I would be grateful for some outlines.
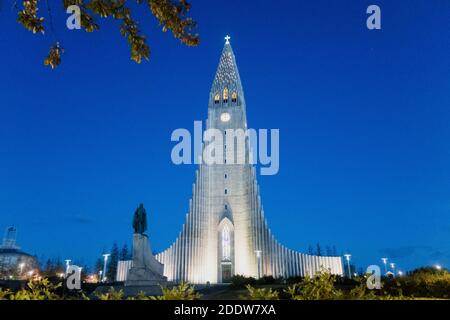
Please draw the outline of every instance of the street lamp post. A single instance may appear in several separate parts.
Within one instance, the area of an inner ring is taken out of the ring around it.
[[[106,280],[106,271],[108,256],[109,258],[110,254],[103,254],[104,260],[104,266],[102,276],[103,274],[102,281],[103,282],[107,281]]]
[[[351,254],[345,254],[344,257],[346,258],[348,267],[348,274],[350,279],[352,278],[351,274],[350,261]]]
[[[395,265],[396,267],[395,263],[390,263],[390,266],[393,272],[393,273],[395,277]]]
[[[388,259],[386,258],[381,258],[382,262],[383,261],[385,272],[386,275],[387,273],[387,263]]]
[[[257,258],[257,263],[258,275],[258,279],[260,279],[261,275],[261,255],[262,251],[260,250],[255,250],[255,251]]]

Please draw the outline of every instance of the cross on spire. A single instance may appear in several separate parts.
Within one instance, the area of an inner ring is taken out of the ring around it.
[[[230,44],[230,41],[228,41],[232,38],[228,35],[225,37],[226,43],[224,44]]]

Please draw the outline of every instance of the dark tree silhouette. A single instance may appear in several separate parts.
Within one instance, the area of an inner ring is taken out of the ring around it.
[[[319,243],[317,243],[316,248],[316,254],[317,256],[321,256],[322,254],[322,252],[321,247]]]
[[[131,255],[128,249],[127,243],[126,245],[125,243],[120,252],[119,259],[123,261],[129,260],[131,259]]]
[[[103,268],[104,263],[103,259],[99,258],[96,261],[94,269],[96,270],[94,270],[97,274],[104,269]]]
[[[116,277],[117,267],[117,266],[119,259],[119,249],[116,243],[114,243],[112,247],[106,274],[107,280],[109,282],[114,282]]]

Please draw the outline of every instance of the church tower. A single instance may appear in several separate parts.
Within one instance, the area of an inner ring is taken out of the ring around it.
[[[203,158],[196,173],[196,181],[193,186],[193,196],[189,203],[189,211],[186,216],[186,220],[178,237],[170,247],[156,256],[157,260],[164,264],[164,275],[171,281],[188,281],[192,283],[219,283],[228,282],[233,275],[243,275],[257,278],[263,276],[285,277],[311,275],[325,268],[338,275],[343,274],[341,257],[330,257],[306,255],[286,248],[277,241],[267,225],[262,206],[259,187],[257,183],[255,166],[251,162],[251,153],[248,138],[244,135],[239,144],[239,136],[230,138],[230,134],[247,129],[246,106],[243,89],[234,54],[227,36],[210,92],[206,128],[218,130],[224,138],[221,145],[222,153],[216,151],[213,156],[221,159],[212,163],[207,157]]]

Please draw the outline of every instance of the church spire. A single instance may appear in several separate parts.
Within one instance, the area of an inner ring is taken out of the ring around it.
[[[243,91],[239,73],[235,57],[230,42],[231,37],[227,35],[225,38],[225,42],[211,89],[211,103],[216,105],[218,104],[223,105],[223,103],[227,104],[230,102],[237,104],[243,103]]]

